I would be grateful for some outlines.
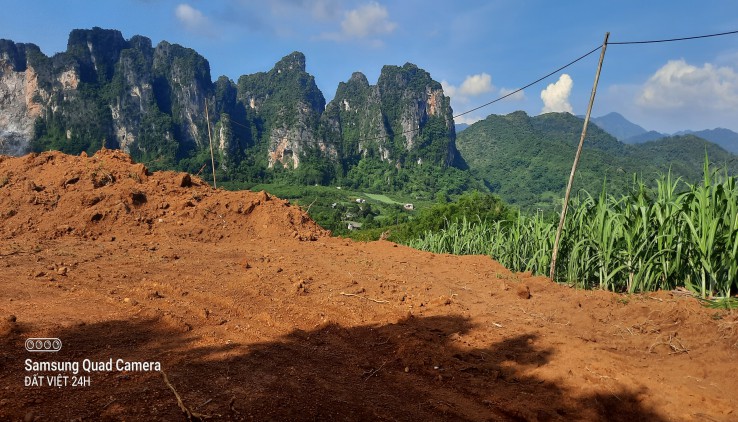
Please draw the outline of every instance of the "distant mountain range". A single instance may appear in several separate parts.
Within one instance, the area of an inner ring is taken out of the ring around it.
[[[507,115],[492,115],[471,125],[457,136],[457,147],[475,177],[481,179],[491,191],[498,194],[505,200],[526,209],[553,209],[563,195],[583,123],[582,119],[567,113],[549,113],[531,117],[521,110]],[[646,183],[652,183],[659,173],[664,174],[671,170],[673,175],[691,183],[701,181],[705,150],[712,162],[727,166],[730,174],[738,174],[738,158],[717,145],[692,134],[667,137],[654,141],[631,145],[623,143],[596,125],[590,124],[574,187],[576,192],[583,189],[596,196],[606,179],[608,192],[624,193],[632,183],[634,174],[640,175]]]
[[[620,114],[615,112],[599,117],[593,118],[590,120],[599,127],[607,132],[622,142],[627,143],[628,139],[647,133],[648,131],[642,127],[628,120]]]
[[[622,142],[628,144],[637,144],[656,140],[671,136],[671,135],[651,130],[647,130],[640,126],[628,120],[619,113],[613,112],[600,117],[592,118],[592,122]],[[685,135],[690,134],[717,144],[727,151],[738,154],[738,133],[724,128],[711,129],[695,131],[691,130],[683,130],[672,135]]]
[[[696,131],[684,131],[676,133],[675,135],[692,134],[721,146],[728,151],[738,155],[738,133],[724,128],[715,128],[717,129],[712,129]]]
[[[449,98],[428,72],[411,63],[383,66],[376,84],[370,84],[365,75],[357,71],[338,86],[333,100],[328,103],[306,68],[306,57],[298,51],[281,58],[270,70],[240,76],[236,81],[224,76],[212,80],[209,62],[194,50],[164,41],[153,46],[151,39],[138,35],[126,40],[118,30],[96,28],[71,30],[66,50],[48,58],[36,45],[0,39],[0,154],[19,155],[30,151],[55,150],[73,154],[92,153],[102,147],[121,149],[153,169],[177,169],[197,173],[209,165],[211,148],[215,149],[215,163],[221,179],[242,183],[268,182],[278,179],[297,184],[340,184],[366,188],[376,185],[388,190],[405,186],[414,175],[433,181],[463,165],[455,147],[455,130]]]
[[[0,155],[53,149],[73,154],[94,152],[103,147],[121,149],[152,169],[176,169],[192,173],[209,172],[211,135],[219,181],[231,182],[234,188],[263,183],[336,185],[379,192],[404,191],[419,199],[447,198],[467,190],[487,189],[524,208],[552,208],[560,203],[583,120],[566,112],[529,116],[521,110],[504,116],[493,115],[471,125],[454,124],[449,98],[428,72],[411,63],[384,66],[375,85],[358,71],[337,87],[334,99],[328,102],[306,69],[306,57],[296,51],[279,60],[271,70],[243,75],[235,81],[223,76],[213,80],[208,61],[192,49],[162,41],[154,47],[150,39],[138,35],[126,40],[119,31],[96,28],[71,31],[66,51],[47,57],[37,46],[0,39]],[[642,128],[615,112],[592,120],[575,187],[597,192],[606,178],[609,190],[623,193],[636,172],[649,182],[659,172],[671,171],[688,182],[699,181],[706,149],[712,162],[727,164],[732,175],[738,173],[738,158],[726,151],[738,152],[738,134],[723,128],[669,136]]]

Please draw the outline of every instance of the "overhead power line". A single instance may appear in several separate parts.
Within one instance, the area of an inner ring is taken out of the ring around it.
[[[607,45],[618,45],[641,44],[645,44],[660,43],[680,41],[699,39],[729,35],[733,35],[738,34],[738,30],[736,31],[732,31],[712,34],[695,36],[668,39],[654,40],[636,41],[614,42],[608,42]]]
[[[530,83],[520,88],[505,95],[495,99],[487,103],[453,116],[455,118],[459,117],[477,110],[502,100],[515,94],[529,87],[534,85],[551,76],[565,69],[590,55],[602,48],[602,46],[598,46],[592,50],[576,59],[561,67]]]
[[[505,95],[479,106],[461,113],[454,116],[454,118],[462,116],[490,105],[515,94],[551,76],[585,58],[603,47],[599,46],[580,57],[567,64],[540,78],[533,82]],[[681,41],[730,35],[738,34],[738,31],[732,31],[728,32],[679,38],[656,40],[635,41],[619,42],[607,42],[607,45],[617,45],[640,44],[659,43]]]

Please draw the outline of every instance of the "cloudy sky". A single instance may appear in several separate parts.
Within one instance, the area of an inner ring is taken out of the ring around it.
[[[47,0],[24,1],[4,0],[0,20],[0,38],[38,44],[47,56],[65,50],[69,30],[96,26],[121,30],[126,39],[138,34],[150,37],[155,44],[163,40],[194,48],[210,62],[213,80],[222,74],[236,80],[240,75],[269,70],[278,59],[296,50],[306,54],[308,72],[314,75],[327,100],[333,98],[338,82],[347,80],[353,71],[361,71],[375,84],[383,65],[411,62],[429,71],[451,97],[456,115],[518,89],[600,45],[607,31],[612,42],[674,38],[738,30],[738,0],[669,1],[529,0],[466,1],[410,0],[391,2],[384,0],[174,0],[63,1]],[[609,45],[593,114],[599,116],[615,110],[648,129],[670,132],[686,129],[725,127],[738,131],[738,34],[692,41],[641,45]],[[457,122],[472,122],[493,113],[504,114],[521,109],[532,115],[556,110],[585,114],[598,59],[597,52],[567,69],[500,102],[457,118]]]

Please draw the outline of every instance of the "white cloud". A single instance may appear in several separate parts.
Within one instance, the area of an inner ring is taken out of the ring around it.
[[[488,74],[483,72],[478,74],[467,76],[460,86],[456,86],[442,79],[441,83],[444,93],[451,98],[453,108],[459,111],[476,107],[487,101],[492,100],[495,95],[501,97],[516,91],[512,89],[494,87],[492,83],[492,77]],[[456,123],[466,123],[471,124],[484,118],[466,115],[456,119]],[[505,98],[504,101],[523,101],[526,99],[524,91],[519,91],[509,97]],[[490,94],[485,98],[474,101],[473,97],[483,96],[485,94]]]
[[[381,47],[383,44],[379,37],[388,35],[394,32],[397,27],[397,23],[390,20],[388,11],[384,6],[376,2],[370,2],[355,9],[345,12],[344,18],[341,23],[341,32],[324,33],[317,39],[324,39],[336,41],[345,41],[354,39],[367,41],[371,47]]]
[[[517,89],[511,89],[502,87],[504,88],[500,88],[499,92],[501,96],[505,96],[510,95],[503,100],[505,101],[524,101],[526,98],[524,90],[517,91]]]
[[[710,63],[700,66],[692,65],[682,60],[673,60],[666,63],[654,72],[652,76],[643,82],[612,85],[598,94],[597,105],[601,110],[616,111],[627,116],[637,116],[637,123],[647,129],[667,133],[672,133],[686,129],[697,130],[724,127],[738,132],[738,120],[735,113],[738,108],[738,62],[730,64],[730,55],[723,54],[715,57]]]
[[[459,87],[453,85],[444,80],[441,83],[444,93],[448,96],[453,98],[458,102],[464,103],[468,102],[469,97],[477,96],[486,93],[491,92],[494,88],[491,82],[491,77],[488,73],[483,73],[467,76]]]
[[[690,109],[699,108],[705,110],[725,111],[738,109],[738,74],[732,67],[717,67],[707,62],[701,68],[688,64],[684,59],[669,61],[652,75],[642,88],[636,100],[636,104],[642,107],[650,109]]]
[[[451,97],[456,97],[456,96],[458,89],[453,85],[449,84],[446,80],[441,80],[441,85],[445,95]]]
[[[491,81],[491,75],[484,73],[475,75],[467,76],[459,88],[459,94],[467,96],[477,96],[492,91],[493,87]]]
[[[541,113],[556,112],[567,112],[572,113],[573,111],[571,104],[569,102],[569,98],[573,85],[573,79],[567,74],[562,74],[557,82],[548,85],[546,89],[542,90],[540,95],[544,105]]]
[[[361,38],[365,38],[389,34],[396,30],[397,24],[389,20],[389,15],[385,7],[375,2],[371,2],[354,10],[347,12],[345,18],[341,23],[342,33],[350,37]]]
[[[200,11],[189,5],[184,3],[178,5],[175,9],[175,16],[184,26],[187,30],[204,35],[211,36],[213,35],[213,28],[209,19]]]

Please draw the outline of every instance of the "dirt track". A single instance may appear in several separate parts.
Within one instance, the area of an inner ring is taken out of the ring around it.
[[[263,193],[215,191],[198,179],[171,172],[150,174],[119,151],[103,151],[90,158],[51,153],[0,160],[0,420],[186,420],[174,394],[159,372],[92,372],[89,387],[25,386],[25,359],[65,361],[157,361],[188,410],[220,420],[493,420],[568,421],[573,420],[738,421],[736,362],[738,355],[738,314],[704,308],[693,300],[666,292],[633,296],[570,289],[543,278],[511,273],[488,257],[458,257],[420,252],[388,242],[360,243],[330,237],[297,208]],[[61,352],[45,354],[27,352],[23,344],[30,337],[58,337],[64,342]]]

